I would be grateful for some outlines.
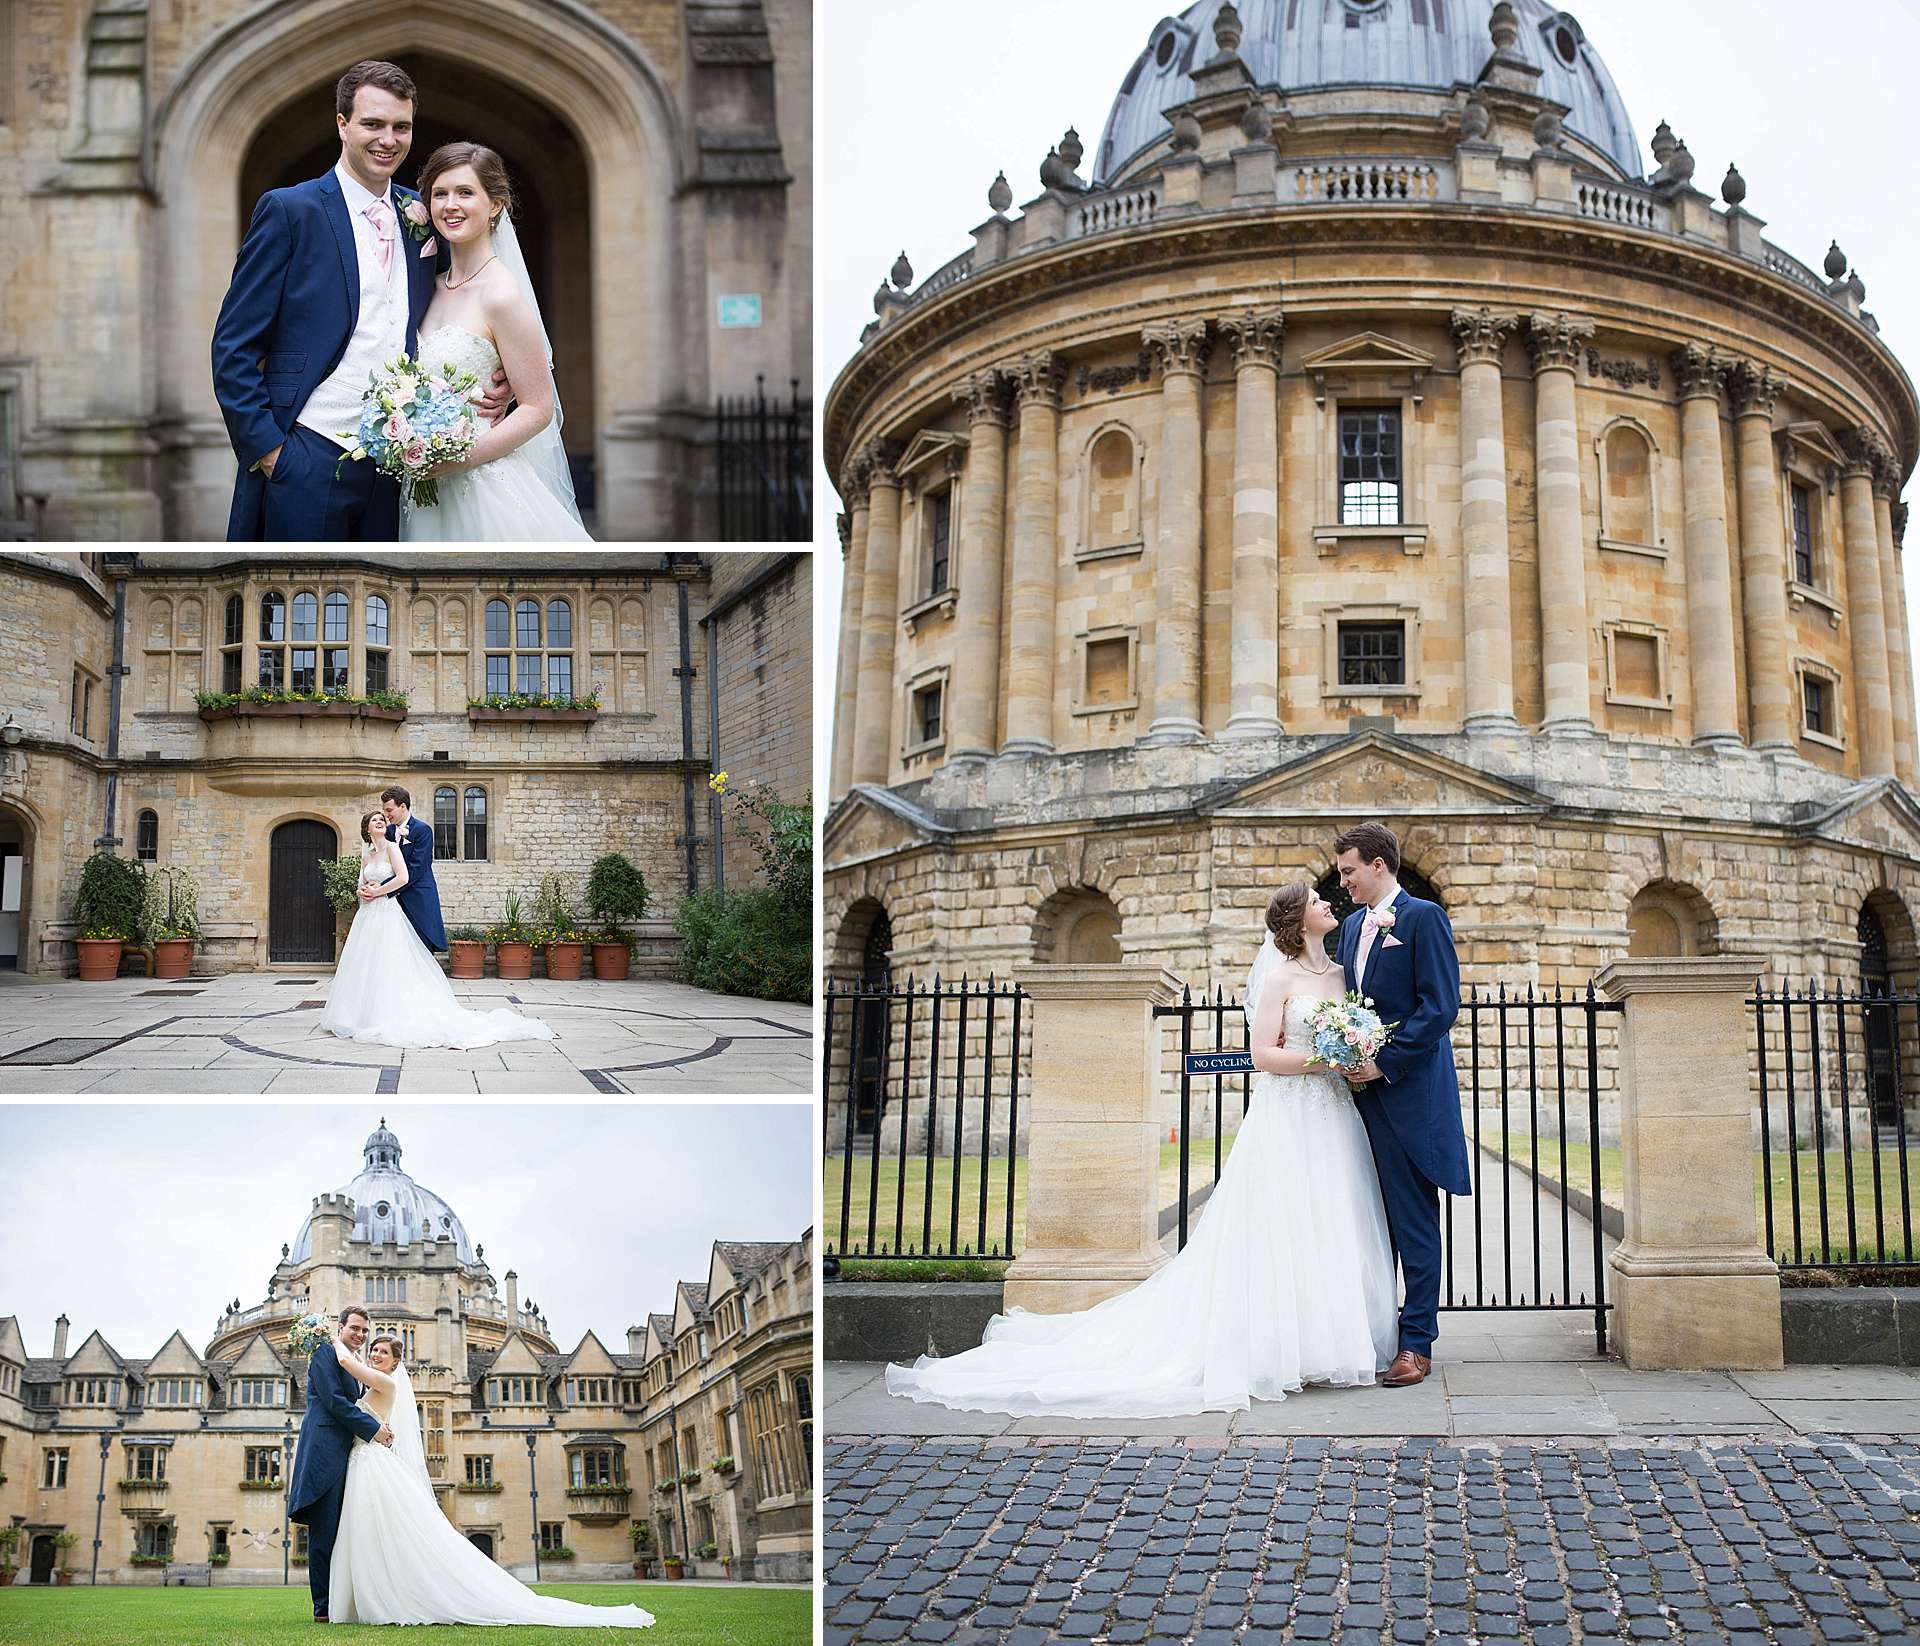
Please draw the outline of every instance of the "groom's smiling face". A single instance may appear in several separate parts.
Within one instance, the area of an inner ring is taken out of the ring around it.
[[[347,168],[371,193],[382,194],[409,151],[413,132],[414,103],[373,85],[361,85],[355,89],[352,116],[335,115]]]
[[[385,799],[382,803],[382,811],[389,823],[397,827],[409,816],[408,809],[397,801]]]

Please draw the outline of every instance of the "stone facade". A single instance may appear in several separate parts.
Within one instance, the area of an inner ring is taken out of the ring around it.
[[[264,967],[287,957],[288,892],[312,893],[273,858],[290,825],[316,825],[322,857],[357,849],[359,816],[397,781],[439,836],[435,874],[448,927],[494,923],[513,892],[531,909],[543,875],[559,872],[584,918],[587,870],[604,851],[623,850],[645,873],[653,897],[639,958],[657,972],[672,964],[671,915],[688,888],[712,880],[706,616],[714,567],[741,576],[730,555],[605,554],[561,564],[552,556],[421,555],[39,554],[17,551],[0,560],[0,623],[15,693],[0,758],[0,851],[23,854],[19,911],[0,943],[25,971],[58,973],[72,964],[70,914],[81,868],[96,846],[190,869],[200,885],[200,970]],[[789,799],[802,799],[811,740],[804,562],[763,591],[779,618],[764,624],[743,604],[719,631],[742,649],[724,699],[752,760]],[[259,684],[263,668],[293,673],[304,649],[322,669],[337,655],[352,695],[365,696],[370,679],[406,696],[404,718],[196,708],[196,694]],[[593,719],[475,719],[468,701],[523,682],[521,669],[601,698]],[[315,600],[316,641],[299,642],[301,596]],[[288,640],[262,639],[277,599]],[[521,646],[523,610],[531,610],[538,646]],[[125,674],[113,676],[117,625]]]
[[[167,1561],[203,1565],[225,1552],[214,1581],[239,1584],[304,1583],[305,1528],[283,1549],[283,1493],[304,1408],[305,1367],[287,1354],[288,1326],[303,1313],[365,1303],[379,1329],[401,1336],[418,1397],[430,1478],[447,1519],[517,1575],[531,1580],[535,1539],[572,1549],[572,1559],[542,1559],[543,1577],[588,1580],[629,1576],[634,1523],[651,1525],[654,1555],[681,1553],[693,1573],[804,1582],[812,1574],[812,1234],[777,1243],[715,1241],[706,1277],[677,1286],[670,1312],[646,1315],[614,1353],[589,1330],[565,1353],[510,1269],[499,1281],[453,1214],[428,1237],[364,1239],[367,1211],[344,1192],[321,1195],[256,1305],[225,1310],[203,1351],[177,1331],[148,1358],[125,1358],[96,1330],[70,1351],[66,1316],[55,1323],[51,1357],[30,1357],[17,1319],[0,1318],[0,1522],[21,1526],[18,1582],[28,1582],[62,1530],[81,1536],[69,1564],[88,1582],[96,1492],[107,1492],[98,1581],[160,1583]],[[397,1182],[399,1143],[383,1125],[367,1142],[368,1171],[389,1147]],[[538,1485],[540,1532],[535,1529],[530,1485]]]
[[[971,250],[913,290],[891,288],[826,400],[824,452],[843,496],[846,574],[822,916],[831,972],[855,976],[885,932],[895,976],[978,975],[1033,961],[1155,961],[1199,989],[1239,989],[1277,884],[1331,874],[1333,834],[1365,816],[1388,822],[1453,921],[1469,986],[1576,990],[1623,955],[1744,953],[1771,978],[1859,986],[1867,915],[1884,939],[1889,982],[1919,978],[1920,829],[1898,493],[1920,447],[1920,407],[1836,247],[1825,279],[1763,240],[1731,177],[1723,211],[1691,184],[1693,159],[1663,126],[1646,179],[1566,129],[1509,40],[1491,46],[1479,82],[1444,92],[1261,85],[1228,11],[1161,137],[1088,186],[1069,132],[1019,217],[1002,186]],[[1604,1058],[1602,1130],[1618,1123]]]
[[[183,8],[14,8],[0,27],[0,289],[0,534],[67,542],[222,539],[236,467],[211,389],[209,337],[249,215],[263,192],[321,174],[337,157],[331,88],[350,63],[369,56],[398,60],[422,88],[414,144],[399,181],[408,183],[440,141],[479,139],[503,153],[520,200],[520,231],[552,335],[568,445],[603,540],[680,541],[715,535],[714,399],[811,383],[811,8],[801,0],[433,1],[406,11],[210,0]],[[722,323],[722,298],[757,298],[757,319],[742,323]]]

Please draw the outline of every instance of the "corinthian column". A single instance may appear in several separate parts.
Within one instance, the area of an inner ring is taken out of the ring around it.
[[[898,619],[897,598],[900,550],[900,479],[890,465],[898,453],[891,442],[874,441],[862,454],[869,491],[869,512],[862,592],[862,613],[852,783],[885,784],[889,770],[893,668]]]
[[[1883,448],[1876,466],[1873,487],[1875,525],[1881,573],[1881,587],[1886,619],[1889,679],[1896,774],[1910,785],[1914,782],[1916,752],[1914,684],[1912,676],[1903,581],[1893,529],[1892,512],[1900,481],[1898,466],[1890,450]]]
[[[1688,626],[1695,746],[1738,745],[1739,731],[1735,686],[1735,648],[1720,417],[1720,389],[1731,362],[1711,348],[1692,343],[1673,353],[1672,362],[1682,403],[1682,450],[1685,570],[1688,593]]]
[[[1888,775],[1895,772],[1894,727],[1889,674],[1886,612],[1881,583],[1880,556],[1872,490],[1874,473],[1885,447],[1870,428],[1860,427],[1843,433],[1840,440],[1849,460],[1842,476],[1841,489],[1849,625],[1863,777]]]
[[[996,752],[998,722],[1008,414],[1004,378],[998,370],[985,370],[965,379],[953,397],[967,407],[969,438],[959,520],[959,588],[956,602],[955,679],[961,689],[951,693],[947,712],[951,738],[949,765],[987,759]]]
[[[1050,350],[1021,357],[1010,369],[1019,406],[1009,646],[1006,752],[1043,753],[1053,750],[1053,705],[1056,644],[1056,594],[1059,406],[1065,367]]]
[[[1749,713],[1749,741],[1757,750],[1784,751],[1795,748],[1785,546],[1772,431],[1773,412],[1784,381],[1771,369],[1742,363],[1728,377],[1734,412]]]
[[[1236,311],[1218,322],[1233,343],[1236,387],[1232,581],[1230,717],[1222,735],[1232,739],[1278,734],[1278,594],[1279,590],[1277,380],[1284,318],[1277,308]]]
[[[1562,313],[1536,313],[1529,318],[1527,339],[1536,379],[1536,480],[1544,701],[1543,732],[1551,735],[1591,733],[1589,640],[1575,397],[1575,371],[1584,343],[1595,334],[1592,320]]]
[[[1142,745],[1192,742],[1204,735],[1200,718],[1201,480],[1202,450],[1201,393],[1209,347],[1205,320],[1177,320],[1143,329],[1143,341],[1158,359],[1162,372],[1162,454],[1154,579],[1156,594],[1153,719]]]
[[[839,489],[850,510],[840,517],[843,560],[843,586],[840,612],[836,704],[831,777],[831,799],[846,794],[851,782],[854,730],[858,691],[859,636],[862,618],[862,588],[868,519],[868,504],[864,476],[855,464],[844,474]]]
[[[1482,309],[1452,311],[1452,326],[1460,359],[1462,501],[1461,506],[1464,600],[1465,729],[1472,733],[1514,730],[1507,489],[1500,363],[1505,343],[1519,316]]]

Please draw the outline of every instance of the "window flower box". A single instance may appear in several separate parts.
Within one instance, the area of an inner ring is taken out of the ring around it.
[[[503,1484],[494,1482],[460,1482],[455,1486],[459,1492],[471,1494],[499,1494],[503,1489]]]
[[[241,1491],[281,1493],[283,1489],[283,1483],[278,1480],[242,1480],[239,1484]]]
[[[696,1467],[682,1472],[679,1478],[682,1483],[690,1486],[698,1483],[701,1478],[702,1471]]]
[[[406,720],[408,712],[405,694],[386,692],[362,699],[339,694],[276,691],[257,687],[241,693],[196,693],[199,716],[205,722],[258,716],[273,717],[314,717],[345,718],[396,723]]]
[[[129,1564],[138,1567],[163,1567],[171,1563],[171,1557],[164,1555],[148,1555],[134,1554],[129,1559]]]
[[[539,721],[558,723],[589,724],[598,718],[599,702],[597,692],[582,696],[518,694],[496,694],[485,698],[468,700],[468,717],[471,724],[500,722]]]
[[[556,1548],[546,1548],[541,1550],[541,1561],[570,1561],[576,1558],[575,1553],[570,1547],[563,1546]]]

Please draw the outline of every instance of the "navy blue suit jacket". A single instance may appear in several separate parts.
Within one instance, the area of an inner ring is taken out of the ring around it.
[[[230,518],[228,540],[258,540],[263,534],[266,477],[252,465],[284,442],[306,400],[339,364],[359,320],[360,276],[353,226],[336,176],[331,169],[320,178],[263,194],[256,206],[212,335],[213,385],[240,468]],[[410,286],[406,351],[416,351],[418,325],[432,299],[436,269],[446,251],[420,257],[424,241],[415,241],[402,222],[396,225],[396,252],[405,262]],[[398,211],[418,196],[394,184],[391,194]]]
[[[1459,1012],[1460,992],[1458,961],[1449,920],[1439,905],[1415,898],[1402,889],[1393,901],[1395,947],[1386,947],[1384,933],[1376,935],[1363,988],[1384,1022],[1397,1025],[1376,1060],[1384,1078],[1358,1089],[1356,1102],[1377,1103],[1409,1157],[1430,1182],[1457,1195],[1471,1194],[1468,1153],[1460,1114],[1457,1078],[1449,1034]],[[1360,988],[1353,970],[1366,910],[1357,908],[1342,925],[1338,955],[1349,989]]]
[[[370,1441],[382,1426],[378,1419],[357,1405],[362,1387],[341,1367],[331,1345],[322,1345],[310,1358],[306,1387],[306,1411],[302,1420],[288,1497],[288,1512],[291,1520],[305,1522],[304,1510],[318,1501],[344,1476],[354,1436]]]
[[[408,874],[408,884],[393,896],[425,946],[433,952],[447,949],[448,943],[433,874],[434,838],[432,829],[418,815],[410,815],[407,824],[409,840],[399,848]],[[397,842],[397,830],[389,824],[388,839]]]

